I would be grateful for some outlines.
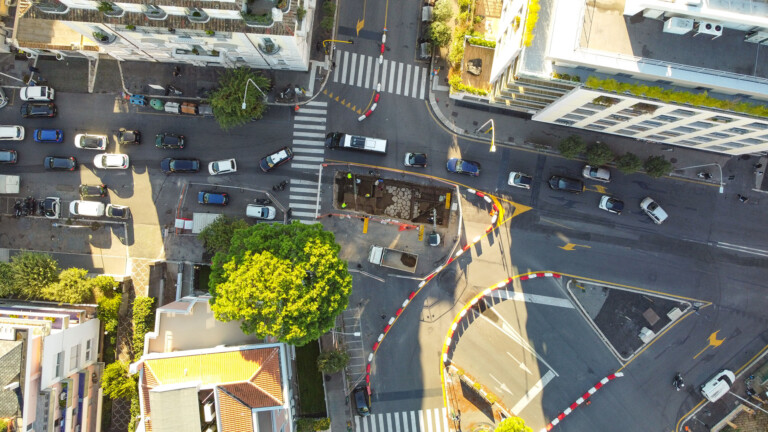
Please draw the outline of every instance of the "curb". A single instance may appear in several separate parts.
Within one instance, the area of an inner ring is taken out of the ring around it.
[[[579,406],[584,403],[590,404],[592,402],[587,400],[598,390],[610,381],[614,380],[616,378],[625,376],[621,371],[607,376],[597,383],[561,413],[544,428],[540,430],[543,432],[548,431],[558,424],[568,415]]]

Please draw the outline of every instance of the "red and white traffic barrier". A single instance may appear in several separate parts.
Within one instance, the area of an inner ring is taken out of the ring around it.
[[[379,81],[376,88],[376,93],[374,97],[373,103],[367,111],[358,118],[358,121],[362,121],[371,116],[377,107],[380,96],[381,88],[381,84]],[[387,29],[384,27],[381,42],[379,61],[379,65],[383,63],[383,55],[385,51],[386,37]]]
[[[580,405],[584,403],[589,404],[588,399],[598,390],[610,381],[616,378],[625,376],[622,372],[616,372],[616,373],[609,375],[596,384],[580,397],[546,426],[541,432],[549,431]]]

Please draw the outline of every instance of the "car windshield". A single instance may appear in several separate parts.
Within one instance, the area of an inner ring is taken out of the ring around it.
[[[113,207],[110,208],[110,212],[111,216],[118,217],[123,217],[125,214],[125,209],[113,206]]]
[[[99,137],[89,136],[83,136],[81,139],[81,146],[87,148],[96,148],[100,147],[100,139]]]
[[[425,158],[424,155],[418,154],[411,154],[409,157],[409,163],[412,164],[420,164],[425,162]]]
[[[278,163],[284,159],[288,157],[287,152],[283,150],[270,156],[266,158],[268,163],[270,167],[273,166]]]
[[[517,184],[526,185],[531,185],[532,183],[532,178],[524,175],[519,174],[515,177],[515,181]]]
[[[607,208],[619,211],[623,210],[624,205],[622,201],[616,200],[612,198],[607,201]]]
[[[44,212],[46,216],[51,216],[55,214],[55,201],[53,200],[45,200],[44,203]]]
[[[13,153],[9,151],[0,151],[0,161],[6,162],[13,161],[14,159]]]

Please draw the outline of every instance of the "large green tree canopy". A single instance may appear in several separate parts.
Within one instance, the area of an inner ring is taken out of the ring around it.
[[[272,336],[283,342],[299,346],[308,343],[334,327],[335,317],[347,307],[351,286],[351,277],[347,269],[347,263],[338,257],[340,248],[331,232],[323,230],[321,224],[307,225],[295,222],[287,225],[262,223],[235,231],[228,252],[219,252],[214,256],[210,281],[211,304],[216,319],[223,321],[242,320],[241,328],[246,333],[261,337]]]
[[[263,75],[245,67],[233,69],[226,69],[219,79],[218,86],[211,94],[209,100],[215,117],[221,128],[225,130],[245,124],[252,120],[261,118],[267,106],[265,100],[271,86],[268,78]],[[258,90],[252,83],[248,83],[249,78],[258,86]],[[242,107],[244,93],[245,95],[245,110]],[[246,85],[248,88],[246,93]]]

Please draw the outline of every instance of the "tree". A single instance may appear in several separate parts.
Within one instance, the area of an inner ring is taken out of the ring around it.
[[[494,430],[494,432],[533,432],[532,428],[526,426],[524,420],[519,417],[511,417],[503,420]]]
[[[122,300],[121,296],[114,296],[112,297],[104,297],[98,301],[97,314],[98,319],[104,324],[105,332],[111,335],[116,335],[116,331],[118,323],[118,316],[119,310]]]
[[[12,264],[4,262],[0,262],[0,297],[6,298],[9,297],[13,297],[18,294],[17,287],[14,283],[12,275],[13,269]]]
[[[236,230],[241,229],[245,229],[250,225],[242,219],[237,219],[226,215],[222,215],[216,218],[214,222],[207,226],[199,233],[198,237],[202,242],[204,247],[209,253],[214,254],[218,252],[222,252],[226,253],[229,248],[231,240]]]
[[[344,350],[333,350],[320,353],[317,360],[318,369],[320,372],[328,374],[340,371],[346,367],[349,361],[349,354]]]
[[[90,300],[92,301],[93,296],[90,285],[86,278],[88,272],[84,269],[76,268],[69,268],[64,270],[60,273],[58,282],[50,284],[44,288],[41,293],[41,297],[47,300],[70,304],[83,303]]]
[[[23,252],[11,258],[11,277],[13,281],[17,295],[27,298],[39,298],[42,291],[49,285],[58,281],[58,277],[60,270],[56,261],[50,255],[42,253]]]
[[[559,152],[566,158],[571,159],[578,157],[581,153],[585,151],[586,147],[585,143],[581,137],[576,135],[572,135],[560,141],[558,148]]]
[[[112,399],[119,399],[123,398],[128,399],[134,396],[137,391],[137,383],[132,377],[128,375],[128,363],[118,361],[108,365],[104,370],[101,382],[104,393]]]
[[[155,298],[151,297],[138,297],[134,299],[133,310],[133,336],[132,347],[135,360],[139,358],[144,354],[144,342],[146,333],[152,329],[155,321],[154,314],[154,308]]]
[[[617,168],[625,174],[629,174],[637,172],[641,169],[643,164],[640,158],[634,154],[629,152],[618,158],[617,163]]]
[[[429,30],[431,39],[433,46],[442,47],[447,46],[451,41],[451,30],[444,22],[438,21],[433,21],[430,26]]]
[[[643,166],[647,174],[652,177],[657,178],[667,174],[672,171],[672,164],[666,160],[664,156],[651,156],[644,162]]]
[[[214,116],[222,129],[227,130],[244,124],[252,120],[261,118],[266,108],[266,94],[270,89],[271,84],[268,78],[245,67],[233,69],[226,69],[219,79],[218,88],[211,93],[210,102]],[[242,108],[243,96],[248,86],[245,101],[245,109]],[[252,83],[248,83],[249,78],[262,90],[257,89]]]
[[[308,225],[295,222],[291,224],[259,224],[235,231],[228,253],[218,252],[213,259],[210,287],[212,309],[217,320],[225,321],[242,320],[241,327],[244,333],[262,337],[272,336],[283,342],[299,346],[308,343],[334,327],[335,317],[347,307],[351,286],[351,277],[347,269],[347,263],[338,257],[340,249],[332,233],[324,230],[320,224]]]
[[[453,16],[453,11],[452,6],[449,0],[437,0],[434,5],[433,10],[433,21],[445,22]]]
[[[586,151],[587,161],[590,165],[597,166],[604,165],[614,160],[615,156],[607,144],[601,142],[597,142],[588,146]]]
[[[97,301],[103,297],[112,297],[120,292],[120,285],[112,276],[100,275],[98,276],[87,280],[90,289]]]

